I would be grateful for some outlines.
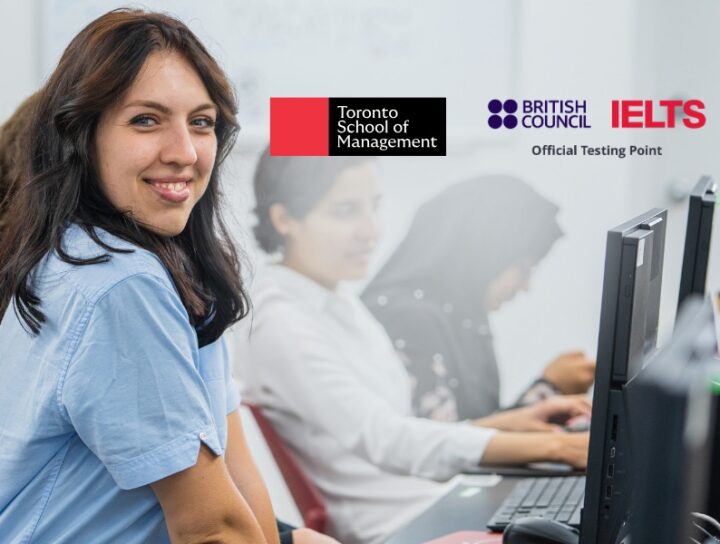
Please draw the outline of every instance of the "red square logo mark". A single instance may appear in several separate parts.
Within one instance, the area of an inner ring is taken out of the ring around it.
[[[329,152],[329,98],[270,98],[270,156],[327,156]]]

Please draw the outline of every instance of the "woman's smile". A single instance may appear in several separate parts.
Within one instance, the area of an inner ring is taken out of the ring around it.
[[[163,199],[172,203],[182,203],[190,197],[191,191],[188,186],[193,180],[187,177],[162,177],[160,178],[149,178],[144,179],[145,182],[155,194],[159,195]]]

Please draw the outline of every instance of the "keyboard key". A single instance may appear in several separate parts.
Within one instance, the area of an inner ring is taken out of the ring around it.
[[[535,486],[533,486],[526,496],[522,503],[522,507],[533,507],[536,503],[543,491],[548,482],[547,483],[548,478],[539,478],[537,481]]]
[[[562,506],[572,489],[575,484],[575,478],[560,478],[563,480],[561,485],[558,491],[551,501],[550,506]]]
[[[541,495],[536,504],[536,506],[543,507],[548,507],[552,499],[555,495],[561,483],[560,478],[552,478]]]
[[[584,496],[584,482],[578,481],[574,487],[567,501],[568,503],[577,504],[580,499]]]
[[[575,510],[571,516],[567,523],[572,526],[576,527],[580,527],[581,522],[582,504],[580,504]]]

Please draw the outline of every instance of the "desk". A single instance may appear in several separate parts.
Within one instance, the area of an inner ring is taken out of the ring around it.
[[[468,488],[473,488],[477,486],[460,483],[410,523],[399,531],[388,540],[386,544],[419,544],[455,532],[466,530],[486,530],[486,524],[518,481],[516,477],[505,477],[497,485],[490,487],[479,487],[479,491],[471,496],[465,496]]]

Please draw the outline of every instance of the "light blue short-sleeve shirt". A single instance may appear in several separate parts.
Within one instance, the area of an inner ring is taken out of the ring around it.
[[[35,285],[47,319],[37,337],[29,336],[10,305],[0,323],[0,533],[3,543],[160,543],[169,541],[162,509],[148,484],[195,465],[201,442],[221,456],[227,440],[226,415],[238,408],[239,398],[230,375],[229,355],[222,339],[199,350],[197,336],[166,269],[154,255],[97,229],[101,239],[112,247],[135,250],[131,253],[112,253],[109,262],[83,266],[64,263],[54,254],[44,259],[35,271]],[[85,258],[107,253],[75,224],[66,230],[63,244],[68,255]]]

